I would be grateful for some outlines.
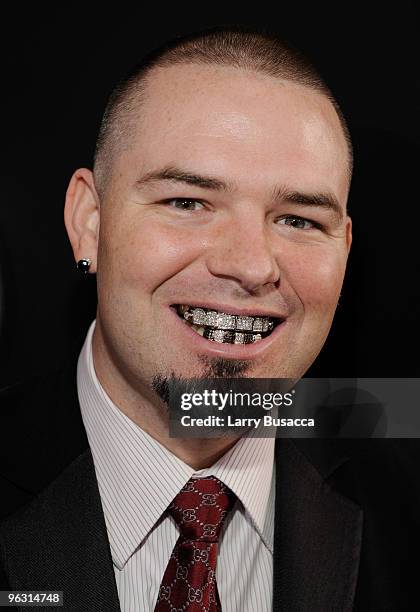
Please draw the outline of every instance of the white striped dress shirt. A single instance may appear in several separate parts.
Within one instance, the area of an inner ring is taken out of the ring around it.
[[[93,457],[110,545],[121,610],[125,612],[154,611],[160,585],[171,554],[179,535],[179,530],[173,519],[165,514],[168,505],[191,477],[214,475],[237,495],[237,502],[225,521],[220,537],[216,576],[223,612],[268,612],[272,610],[274,505],[275,488],[274,459],[274,439],[243,438],[210,468],[195,470],[183,462],[138,426],[113,403],[98,381],[93,364],[91,344],[95,320],[90,327],[78,361],[77,384],[82,416]]]

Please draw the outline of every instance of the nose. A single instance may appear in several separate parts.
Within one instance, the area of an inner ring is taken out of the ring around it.
[[[233,279],[249,292],[254,292],[265,285],[277,283],[280,279],[280,270],[275,251],[270,235],[270,231],[264,218],[259,218],[248,213],[239,215],[229,219],[223,226],[219,226],[216,234],[212,238],[207,257],[207,268],[214,276]]]

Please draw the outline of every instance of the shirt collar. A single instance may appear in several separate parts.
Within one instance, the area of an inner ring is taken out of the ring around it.
[[[232,490],[241,502],[245,510],[249,515],[255,527],[267,546],[272,551],[272,544],[273,538],[270,527],[270,522],[267,517],[270,494],[274,489],[274,438],[256,438],[252,433],[247,437],[243,437],[224,455],[212,466],[194,473],[200,476],[215,476]]]
[[[92,453],[108,532],[112,557],[116,566],[121,569],[155,525],[173,499],[192,476],[216,476],[235,493],[265,544],[273,552],[274,474],[274,438],[243,437],[211,467],[197,471],[186,464],[139,427],[114,404],[100,384],[95,372],[92,355],[92,338],[95,326],[94,320],[90,327],[78,361],[77,384],[82,417]]]

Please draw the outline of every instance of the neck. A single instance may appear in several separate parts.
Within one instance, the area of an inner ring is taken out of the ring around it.
[[[96,375],[101,385],[114,404],[129,418],[144,431],[155,439],[177,457],[195,470],[203,469],[212,465],[230,449],[235,445],[239,437],[203,438],[175,438],[169,436],[169,419],[167,407],[152,390],[139,392],[124,377],[109,356],[99,335],[96,328],[93,336],[92,349],[92,356]]]

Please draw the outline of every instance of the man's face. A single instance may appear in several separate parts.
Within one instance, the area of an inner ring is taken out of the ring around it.
[[[147,87],[147,97],[138,109],[138,120],[131,148],[121,153],[115,163],[112,184],[101,207],[98,259],[98,328],[101,350],[106,350],[121,372],[139,388],[157,376],[196,377],[218,371],[217,364],[234,364],[243,375],[257,377],[299,377],[306,371],[321,349],[330,328],[341,289],[351,238],[350,221],[345,211],[348,188],[347,148],[338,119],[327,98],[302,86],[233,68],[195,65],[179,65],[155,70]],[[210,310],[235,315],[226,320],[235,327],[227,335],[208,326]],[[250,325],[237,317],[251,317],[252,327],[257,317],[269,317],[275,328],[269,335],[239,328]],[[182,318],[179,305],[189,306],[190,323],[196,307],[204,309],[205,324],[194,328]]]

